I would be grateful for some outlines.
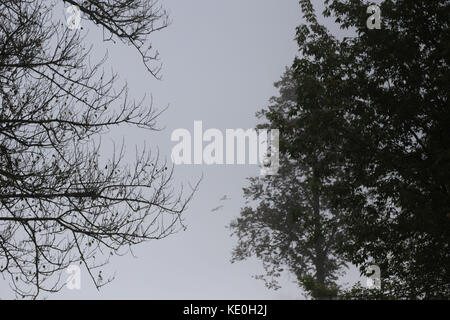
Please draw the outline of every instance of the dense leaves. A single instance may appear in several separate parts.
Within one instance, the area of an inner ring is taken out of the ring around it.
[[[366,25],[368,1],[352,0],[329,0],[325,2],[324,16],[333,18],[336,24],[354,35],[340,39],[318,21],[311,1],[300,0],[306,23],[297,28],[299,55],[292,67],[292,76],[295,80],[295,103],[271,106],[263,113],[268,121],[267,125],[281,130],[280,150],[289,157],[316,169],[322,188],[331,208],[339,213],[339,225],[343,228],[337,251],[363,271],[368,264],[377,264],[381,269],[383,289],[372,297],[401,298],[448,298],[450,293],[450,110],[448,100],[450,85],[450,39],[449,28],[450,4],[448,0],[426,1],[381,1],[382,29],[369,30]],[[352,292],[360,296],[362,291],[357,288]],[[352,297],[351,291],[344,296]]]
[[[295,275],[298,283],[310,296],[319,299],[336,297],[338,289],[335,283],[345,264],[336,250],[340,231],[338,212],[330,208],[330,204],[326,192],[326,184],[318,159],[322,155],[318,152],[307,159],[293,159],[288,156],[281,157],[279,175],[249,178],[250,186],[243,189],[249,205],[242,209],[240,217],[231,224],[232,233],[238,237],[239,241],[233,252],[233,261],[242,260],[252,255],[262,260],[266,273],[256,277],[264,280],[268,288],[279,288],[277,279],[285,269]],[[270,110],[289,110],[295,103],[296,84],[294,80],[292,70],[288,69],[280,81],[276,85],[280,91],[280,97],[272,97]],[[259,116],[264,116],[267,112],[263,110]]]

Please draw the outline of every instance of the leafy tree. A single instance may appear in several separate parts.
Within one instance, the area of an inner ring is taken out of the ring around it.
[[[328,182],[326,193],[333,209],[340,213],[345,236],[339,243],[339,250],[348,260],[364,269],[369,264],[378,264],[382,274],[382,296],[393,298],[448,298],[450,294],[450,184],[450,113],[448,98],[450,83],[449,64],[450,52],[448,20],[450,9],[450,1],[410,1],[402,0],[381,2],[382,28],[371,30],[366,27],[368,1],[350,0],[326,0],[323,14],[327,17],[333,16],[337,25],[352,32],[355,36],[338,39],[319,22],[310,0],[300,0],[306,23],[297,28],[297,38],[300,53],[292,68],[297,85],[296,102],[290,108],[269,110],[266,116],[271,127],[279,128],[282,133],[279,149],[294,159],[307,159],[316,155],[319,149],[322,153],[318,163]]]
[[[90,49],[85,48],[80,30],[71,30],[54,15],[54,8],[63,5],[77,5],[83,15],[82,25],[92,22],[104,30],[105,40],[118,40],[134,47],[142,58],[149,72],[157,77],[159,68],[152,63],[158,56],[150,50],[149,35],[167,26],[167,15],[156,1],[122,0],[100,1],[74,1],[6,0],[0,2],[0,273],[9,276],[10,285],[19,297],[35,297],[44,292],[54,292],[61,289],[63,272],[70,264],[84,265],[98,289],[112,278],[104,279],[93,272],[108,262],[110,255],[123,254],[130,246],[152,239],[160,239],[169,235],[182,227],[181,215],[190,198],[175,193],[171,187],[172,171],[148,151],[137,152],[135,163],[123,163],[125,151],[123,144],[110,159],[100,159],[100,137],[112,128],[120,126],[135,126],[149,130],[157,129],[155,121],[158,113],[143,100],[137,103],[128,97],[127,88],[115,86],[116,74],[109,75],[102,71],[103,60],[96,64],[90,62]]]
[[[325,192],[323,176],[317,160],[321,153],[317,153],[306,159],[293,159],[286,156],[282,158],[278,175],[249,178],[250,186],[244,189],[244,196],[251,202],[256,202],[255,207],[249,206],[242,209],[240,217],[231,223],[230,227],[239,240],[233,251],[232,261],[242,260],[254,255],[263,262],[266,274],[256,277],[264,280],[268,288],[279,288],[277,279],[285,269],[294,274],[299,285],[314,299],[329,299],[337,296],[338,288],[336,281],[345,264],[336,251],[336,245],[339,233],[339,216],[336,210],[331,210]],[[296,86],[292,70],[288,69],[282,79],[274,85],[280,90],[280,96],[271,98],[270,111],[290,109],[296,102]],[[262,118],[268,111],[264,110],[258,114]]]

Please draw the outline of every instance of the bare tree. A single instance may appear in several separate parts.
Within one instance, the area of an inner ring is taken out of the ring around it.
[[[171,185],[172,170],[146,150],[136,151],[136,161],[132,164],[123,161],[125,150],[122,143],[108,160],[100,158],[101,136],[113,127],[130,125],[149,130],[157,130],[155,120],[159,113],[151,105],[147,106],[144,99],[137,102],[129,98],[126,86],[116,88],[116,74],[107,75],[102,68],[105,59],[91,66],[89,59],[91,48],[85,48],[80,32],[71,30],[54,15],[54,6],[62,3],[78,6],[83,15],[83,23],[93,22],[104,30],[105,40],[119,40],[133,47],[139,52],[148,71],[155,77],[159,76],[159,66],[153,66],[152,61],[157,59],[157,53],[152,53],[148,36],[168,25],[167,13],[153,0],[142,1],[138,0],[77,1],[5,0],[0,3],[0,271],[3,276],[8,276],[10,285],[18,297],[36,297],[43,292],[55,292],[63,288],[62,271],[72,264],[84,265],[98,289],[113,278],[103,279],[94,272],[106,263],[111,255],[124,253],[130,246],[152,239],[161,239],[184,227],[181,215],[196,188],[192,187],[187,196],[183,196],[183,190],[176,192]]]

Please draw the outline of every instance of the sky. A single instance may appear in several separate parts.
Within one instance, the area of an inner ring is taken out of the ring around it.
[[[135,145],[151,147],[170,163],[171,148],[176,144],[169,139],[174,129],[183,128],[193,131],[194,120],[202,120],[204,129],[215,128],[220,130],[241,128],[246,129],[254,128],[257,123],[255,112],[267,106],[269,98],[278,93],[273,85],[292,62],[296,54],[295,29],[302,21],[300,7],[297,0],[166,0],[161,2],[169,12],[172,23],[169,27],[155,34],[152,39],[153,46],[159,51],[162,64],[162,80],[156,80],[145,69],[135,50],[119,44],[104,43],[98,30],[84,21],[88,35],[85,41],[95,44],[94,54],[99,56],[108,50],[108,64],[129,87],[133,97],[152,96],[156,107],[169,107],[159,118],[158,125],[165,128],[158,133],[125,127],[111,133],[104,142],[124,140],[132,159]],[[242,189],[246,184],[246,178],[260,174],[257,165],[181,165],[175,167],[175,185],[194,183],[203,175],[203,181],[184,215],[188,229],[161,240],[147,242],[134,248],[133,254],[113,258],[105,271],[116,275],[114,281],[97,292],[84,269],[81,276],[81,290],[63,289],[60,293],[46,296],[50,299],[303,299],[304,295],[294,282],[293,276],[285,275],[280,279],[281,289],[276,291],[267,289],[262,281],[251,276],[263,273],[261,262],[255,259],[230,264],[231,251],[236,242],[227,226],[239,213],[244,204]],[[4,282],[0,282],[0,297],[7,297],[11,294]],[[347,278],[353,282],[358,274],[353,270]],[[223,208],[215,213],[211,209],[223,204]],[[219,201],[226,194],[231,200]]]

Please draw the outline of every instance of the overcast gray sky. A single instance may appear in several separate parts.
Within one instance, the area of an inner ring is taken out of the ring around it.
[[[134,155],[134,144],[142,146],[144,142],[170,160],[171,147],[176,144],[169,140],[173,129],[184,128],[193,131],[193,120],[202,120],[204,129],[253,128],[256,123],[255,112],[266,106],[269,98],[277,93],[272,84],[279,79],[286,66],[291,64],[296,54],[295,27],[302,22],[298,0],[166,0],[161,3],[169,10],[172,24],[154,36],[153,43],[161,55],[163,81],[158,81],[145,71],[136,51],[123,46],[102,43],[100,34],[87,24],[89,35],[86,40],[95,43],[95,53],[103,53],[107,47],[110,55],[108,63],[120,76],[121,80],[128,82],[132,95],[138,98],[145,94],[152,95],[156,106],[170,106],[157,122],[166,129],[156,133],[126,128],[103,139],[106,146],[110,141],[125,138],[130,154]],[[262,272],[261,262],[253,260],[230,264],[231,250],[236,241],[226,227],[238,214],[243,205],[242,188],[246,183],[245,178],[259,174],[258,167],[249,165],[185,166],[175,167],[176,184],[194,182],[203,174],[204,178],[197,193],[185,215],[188,230],[159,241],[148,242],[135,248],[134,256],[115,257],[104,272],[116,273],[116,279],[98,292],[91,283],[86,272],[82,273],[81,290],[64,290],[48,298],[153,299],[301,299],[302,294],[288,275],[281,280],[283,288],[277,291],[266,289],[262,281],[253,279],[252,275]],[[11,293],[2,283],[0,297],[6,297]],[[213,213],[211,209],[225,203],[223,210]],[[232,200],[222,203],[218,200],[226,194]]]

